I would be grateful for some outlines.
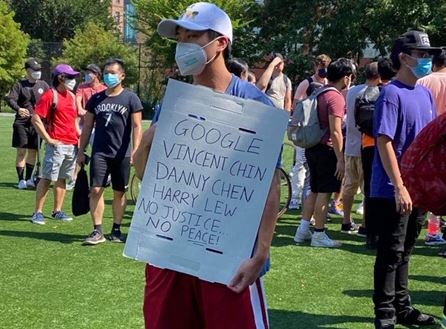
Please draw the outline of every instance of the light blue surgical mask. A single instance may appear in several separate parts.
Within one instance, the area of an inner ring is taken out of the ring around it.
[[[108,86],[106,87],[112,88],[120,84],[121,82],[120,77],[119,79],[119,74],[106,73],[105,75],[104,73],[104,83]]]
[[[429,75],[432,71],[432,59],[430,58],[415,58],[411,56],[411,57],[417,61],[417,65],[414,67],[409,66],[409,67],[412,72],[417,78],[418,79],[422,78],[425,76]]]
[[[90,84],[93,80],[93,78],[91,74],[86,74],[85,73],[84,80],[87,84]]]
[[[202,46],[195,43],[177,42],[175,59],[181,75],[185,76],[190,75],[199,75],[203,71],[207,64],[211,62],[217,55],[216,53],[211,59],[207,60],[207,55],[204,49],[209,45],[218,39],[219,37]]]

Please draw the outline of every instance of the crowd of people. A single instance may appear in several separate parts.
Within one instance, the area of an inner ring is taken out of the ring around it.
[[[63,221],[71,221],[72,217],[65,212],[63,208],[67,184],[75,179],[78,167],[85,164],[85,150],[90,141],[92,146],[90,169],[90,211],[93,223],[93,230],[85,239],[84,244],[95,245],[106,241],[102,228],[104,206],[103,190],[111,183],[113,190],[113,225],[109,239],[114,242],[123,242],[120,227],[126,206],[125,193],[128,185],[133,154],[141,139],[142,104],[137,95],[122,86],[125,75],[125,65],[120,59],[111,59],[106,62],[102,71],[96,64],[90,64],[84,68],[84,82],[74,92],[80,72],[76,71],[68,64],[59,64],[53,70],[51,88],[41,79],[41,66],[33,57],[25,63],[27,77],[17,83],[7,97],[8,104],[17,112],[13,127],[13,147],[17,148],[16,168],[19,181],[18,188],[36,187],[36,203],[31,219],[34,224],[45,225],[46,219],[43,210],[49,188],[53,183],[54,203],[51,218]],[[40,148],[41,140],[45,142],[45,151],[42,162],[42,167],[32,180],[32,173],[34,169],[37,152]],[[26,176],[23,176],[26,162]]]
[[[425,220],[426,211],[414,206],[401,174],[401,158],[423,128],[446,111],[446,52],[440,48],[431,46],[427,34],[419,31],[409,31],[395,39],[389,58],[382,58],[365,66],[365,83],[354,85],[360,79],[358,66],[351,59],[341,58],[334,60],[324,53],[314,59],[314,74],[300,82],[293,93],[292,81],[284,74],[285,60],[281,54],[271,52],[264,72],[256,77],[242,59],[230,59],[230,51],[233,40],[231,20],[226,13],[214,4],[201,2],[191,5],[179,19],[162,20],[158,26],[158,34],[177,41],[175,58],[181,75],[192,75],[194,84],[208,87],[218,92],[255,100],[288,112],[292,116],[302,102],[310,97],[316,98],[318,123],[324,134],[316,145],[306,148],[295,146],[295,166],[291,171],[293,191],[290,207],[294,209],[302,208],[302,218],[293,239],[298,245],[308,240],[313,247],[335,248],[341,245],[327,234],[325,224],[330,213],[342,216],[341,232],[366,237],[367,248],[376,249],[373,302],[375,306],[375,328],[394,328],[397,323],[408,325],[433,325],[435,318],[413,308],[408,289],[408,270],[411,253]],[[51,88],[41,79],[41,65],[33,57],[24,63],[27,76],[13,87],[6,100],[15,111],[12,146],[17,149],[16,165],[19,189],[36,187],[36,200],[31,222],[42,225],[47,222],[43,210],[48,190],[53,182],[54,204],[51,215],[55,220],[72,221],[63,208],[67,183],[75,178],[78,167],[85,165],[87,145],[92,144],[90,168],[90,212],[94,228],[83,244],[96,245],[106,241],[102,226],[104,210],[104,189],[111,184],[113,191],[113,224],[109,238],[113,242],[124,242],[120,227],[126,206],[126,190],[129,182],[130,168],[133,164],[137,175],[142,178],[153,141],[162,105],[155,116],[150,128],[143,133],[141,125],[143,107],[137,95],[122,86],[125,76],[125,63],[118,59],[109,59],[102,68],[92,63],[83,69],[83,83],[76,89],[76,80],[82,74],[67,64],[58,64],[53,71]],[[276,221],[280,190],[277,167],[258,229],[256,245],[251,257],[245,261],[228,285],[208,282],[179,272],[147,265],[144,310],[146,328],[269,328],[263,281]],[[352,219],[354,199],[359,189],[363,194],[363,224],[358,226]],[[359,110],[364,103],[373,115],[368,130],[358,124]],[[41,139],[46,145],[41,174],[32,179]],[[438,230],[427,235],[426,243],[432,245],[446,244]]]

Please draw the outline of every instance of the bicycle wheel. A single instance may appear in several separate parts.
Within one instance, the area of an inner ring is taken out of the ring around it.
[[[289,204],[291,199],[292,190],[291,189],[291,182],[288,175],[284,169],[280,167],[280,204],[278,213],[276,218],[280,218],[288,209]]]
[[[130,185],[130,196],[135,205],[137,201],[141,186],[141,182],[137,176],[135,175],[137,174],[133,174]]]

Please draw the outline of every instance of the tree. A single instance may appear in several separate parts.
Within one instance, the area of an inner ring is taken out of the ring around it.
[[[94,21],[104,26],[108,29],[114,29],[114,24],[109,12],[110,0],[10,0],[11,6],[16,13],[16,19],[22,24],[22,29],[34,39],[40,39],[45,42],[55,42],[74,37],[76,28],[84,28],[89,21]]]
[[[262,48],[267,52],[273,50],[283,53],[293,61],[286,72],[293,76],[305,76],[311,72],[311,59],[321,53],[326,53],[333,58],[346,57],[358,59],[362,57],[364,48],[368,45],[374,47],[383,56],[387,54],[395,38],[409,29],[423,30],[430,34],[432,45],[442,45],[446,43],[446,4],[440,4],[431,0],[377,0],[373,1],[363,0],[302,0],[298,1],[286,0],[269,0],[263,9],[259,23]]]
[[[125,83],[128,85],[134,84],[138,79],[138,63],[136,49],[129,45],[125,44],[119,39],[118,35],[93,22],[88,22],[84,28],[78,28],[75,32],[74,38],[69,40],[64,40],[63,47],[63,55],[59,58],[53,59],[53,64],[58,63],[68,63],[74,67],[80,69],[92,63],[103,65],[108,58],[119,58],[123,60],[126,66],[126,78]]]
[[[20,24],[14,21],[14,12],[10,11],[5,1],[0,0],[0,97],[2,98],[11,87],[15,81],[23,75],[24,71],[24,64],[26,57],[26,53],[29,40],[29,36],[20,30]]]

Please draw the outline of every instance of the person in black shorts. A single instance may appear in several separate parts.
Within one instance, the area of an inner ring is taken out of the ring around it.
[[[141,141],[141,124],[143,107],[140,100],[136,94],[122,86],[122,82],[125,78],[125,70],[124,63],[118,59],[111,59],[106,62],[103,76],[104,82],[107,86],[106,90],[94,95],[86,104],[87,113],[84,119],[84,125],[80,141],[78,156],[78,163],[83,164],[85,160],[84,152],[89,140],[94,125],[95,131],[90,168],[90,180],[91,184],[90,197],[90,210],[94,227],[92,232],[83,243],[92,246],[106,241],[102,231],[102,224],[104,208],[104,200],[103,195],[104,189],[107,185],[107,178],[111,174],[111,182],[114,194],[113,201],[113,227],[109,239],[113,242],[123,242],[120,227],[127,202],[125,193],[128,185],[133,154]],[[133,150],[129,145],[133,138]]]
[[[43,94],[49,87],[45,81],[40,80],[41,76],[41,66],[34,58],[30,58],[25,62],[26,78],[17,82],[6,97],[7,104],[17,113],[13,125],[12,147],[17,148],[16,159],[16,169],[18,177],[18,189],[25,189],[28,187],[36,187],[32,179],[31,179],[35,164],[38,145],[38,139],[36,131],[31,122],[31,118],[34,112],[35,105]]]

